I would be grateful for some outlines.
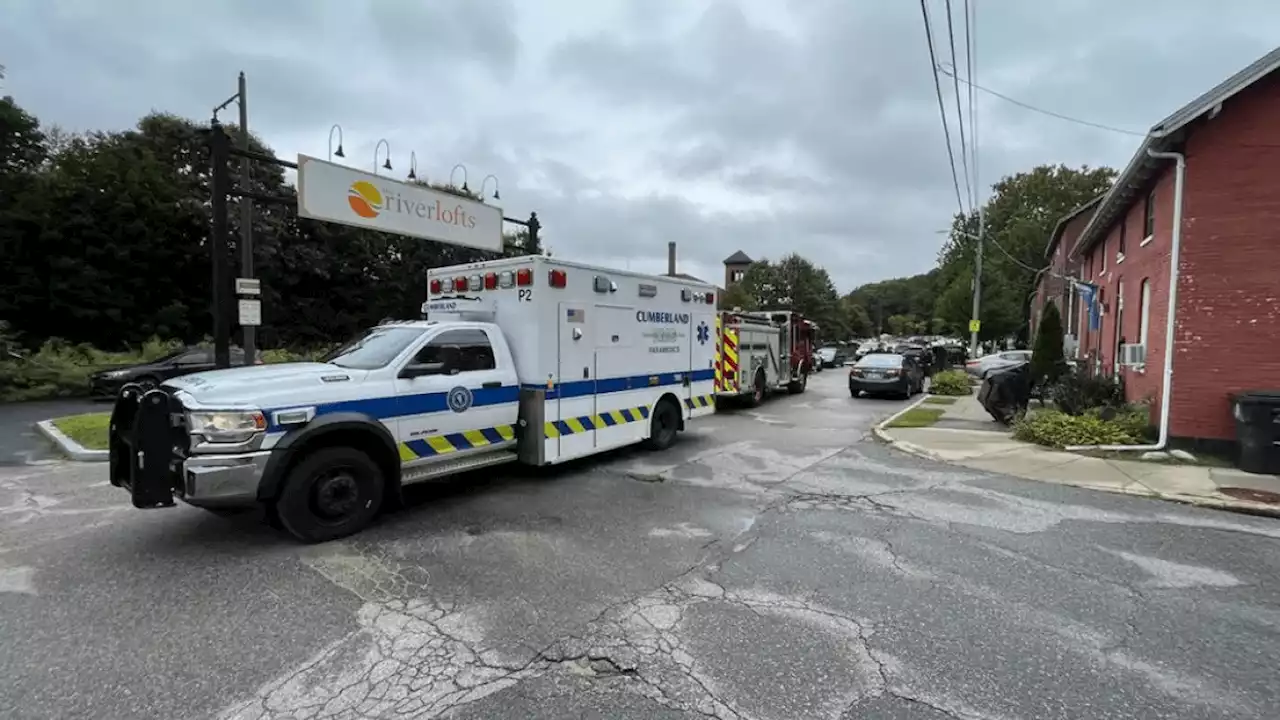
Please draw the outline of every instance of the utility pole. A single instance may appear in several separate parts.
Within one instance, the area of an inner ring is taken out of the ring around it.
[[[973,286],[973,293],[971,319],[971,330],[970,357],[974,358],[978,357],[979,332],[972,324],[980,319],[981,290],[983,257],[984,209],[979,207],[978,215],[979,221],[978,232],[976,238],[976,253]]]
[[[240,204],[241,256],[241,278],[254,278],[254,263],[252,221],[253,215],[251,199],[242,193],[239,199]],[[240,141],[240,149],[247,152],[251,149],[248,125],[246,82],[245,74],[242,70],[239,74],[238,82]],[[245,324],[242,328],[243,336],[243,348],[246,366],[254,364],[256,351],[256,326]],[[245,155],[240,158],[240,190],[244,193],[252,192],[250,160]]]
[[[230,367],[229,341],[230,337],[230,280],[228,276],[227,215],[229,140],[220,123],[214,117],[210,130],[211,162],[211,188],[212,192],[211,207],[212,222],[210,244],[212,275],[212,304],[215,347],[215,366],[220,369]]]

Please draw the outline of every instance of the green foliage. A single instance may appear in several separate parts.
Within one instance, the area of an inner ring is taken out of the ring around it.
[[[1140,443],[1140,434],[1133,433],[1131,427],[1121,422],[1105,420],[1098,414],[1071,415],[1055,410],[1044,410],[1028,414],[1014,424],[1014,437],[1023,441],[1056,448],[1071,446],[1104,445],[1130,445]]]
[[[54,419],[53,423],[56,428],[86,449],[104,450],[108,448],[108,436],[110,413],[103,412],[70,416]]]
[[[1051,387],[1048,394],[1057,409],[1067,414],[1075,416],[1081,415],[1094,408],[1120,408],[1125,406],[1125,394],[1122,382],[1115,378],[1105,375],[1094,375],[1086,367],[1082,366],[1073,370],[1063,373]]]
[[[717,306],[721,310],[732,310],[737,307],[745,311],[753,311],[758,309],[756,298],[741,282],[733,285],[720,295]]]
[[[945,370],[935,374],[932,379],[929,392],[934,395],[957,396],[963,396],[971,394],[971,387],[969,376],[963,370]]]
[[[154,361],[175,351],[182,343],[151,338],[136,348],[118,352],[104,352],[86,344],[71,344],[56,337],[44,342],[36,353],[17,358],[11,356],[0,360],[0,401],[15,401],[85,395],[88,389],[88,376],[94,372],[112,367]]]
[[[1043,311],[1037,330],[1031,363],[1031,371],[1034,383],[1054,383],[1066,369],[1063,342],[1063,328],[1060,314],[1055,303],[1047,303]]]
[[[888,423],[886,427],[903,428],[915,428],[932,426],[944,413],[944,409],[918,406],[906,411]]]
[[[1114,407],[1093,408],[1084,413],[1109,422],[1119,427],[1134,438],[1147,439],[1152,433],[1150,406],[1140,403]]]
[[[1106,190],[1116,175],[1111,168],[1071,168],[1060,166],[1038,166],[1030,171],[1004,178],[993,187],[994,194],[984,207],[984,235],[989,241],[984,248],[982,268],[981,340],[994,340],[1012,335],[1026,340],[1031,295],[1037,270],[1045,266],[1045,245],[1058,219]],[[938,273],[939,290],[933,315],[945,320],[955,332],[966,328],[972,309],[972,290],[979,219],[976,212],[954,218],[951,236],[940,251]]]
[[[946,330],[942,325],[934,321],[933,315],[938,289],[938,270],[924,274],[887,280],[858,287],[844,298],[850,309],[857,308],[866,319],[863,328],[854,334],[865,337],[887,332],[897,335],[927,334]]]
[[[146,116],[130,131],[73,135],[42,128],[8,97],[0,102],[0,316],[32,351],[51,337],[118,351],[156,336],[192,343],[212,333],[210,298],[208,128],[162,112]],[[426,294],[425,272],[431,268],[498,257],[491,253],[297,218],[295,204],[253,203],[255,272],[263,281],[263,324],[259,339],[266,346],[315,347],[338,341],[384,318],[416,318]],[[249,189],[261,195],[291,198],[294,192],[280,167],[253,162]],[[238,267],[239,200],[231,198],[229,210],[231,269]],[[524,231],[506,235],[506,255],[539,251]],[[432,187],[475,200],[477,194],[446,185]],[[251,150],[273,154],[261,140],[250,136]],[[235,138],[236,127],[224,128]]]
[[[821,337],[828,341],[843,340],[849,337],[849,323],[838,294],[827,272],[804,258],[792,253],[775,263],[765,260],[758,261],[749,268],[735,290],[739,289],[746,303],[739,303],[743,308],[793,310],[803,313],[809,319],[818,324]]]

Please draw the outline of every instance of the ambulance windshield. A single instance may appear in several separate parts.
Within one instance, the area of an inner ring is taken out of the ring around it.
[[[379,326],[368,330],[327,357],[325,362],[346,368],[369,370],[384,367],[398,356],[411,344],[421,337],[426,328],[409,326]]]

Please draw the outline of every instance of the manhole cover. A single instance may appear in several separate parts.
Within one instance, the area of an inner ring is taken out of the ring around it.
[[[1227,487],[1219,490],[1224,494],[1238,499],[1262,503],[1280,505],[1280,493],[1245,488]]]

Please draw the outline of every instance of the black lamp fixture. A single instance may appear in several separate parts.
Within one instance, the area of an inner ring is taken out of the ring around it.
[[[484,191],[488,180],[493,179],[495,184],[495,188],[493,196],[493,199],[500,200],[499,183],[498,179],[494,174],[489,174],[482,180],[482,184],[479,193],[483,201]]]
[[[408,180],[413,181],[417,181],[416,166],[416,153],[411,150],[410,159],[410,168],[407,177]]]
[[[334,156],[341,158],[345,157],[342,145],[342,130],[339,124],[334,124],[331,128],[329,134],[329,160],[331,161]],[[336,152],[333,147],[333,137],[336,130],[338,138],[338,143]]]
[[[450,185],[457,187],[454,181],[454,177],[457,170],[461,169],[463,172],[463,182],[461,189],[465,194],[470,192],[467,182],[467,169],[463,164],[459,163],[451,170],[450,179]]]
[[[385,139],[381,139],[375,147],[374,162],[374,174],[377,175],[378,165],[377,161],[379,154],[379,150],[385,145],[387,149],[386,157],[382,167],[387,170],[392,170],[393,167],[390,161],[390,151],[389,142]]]

